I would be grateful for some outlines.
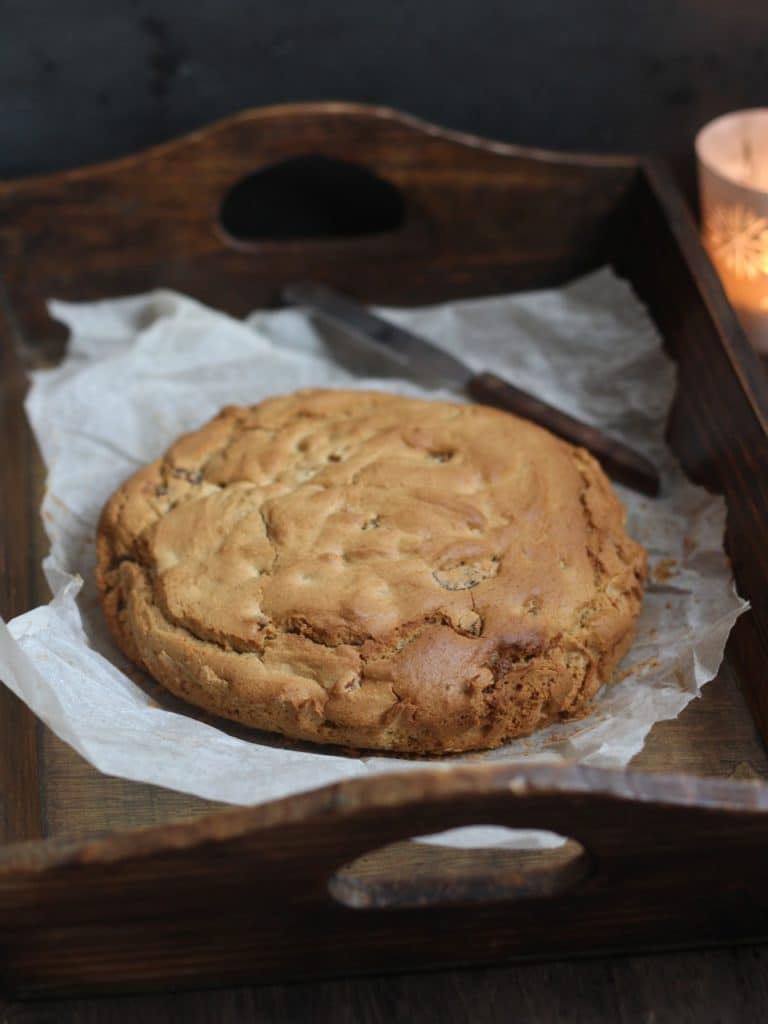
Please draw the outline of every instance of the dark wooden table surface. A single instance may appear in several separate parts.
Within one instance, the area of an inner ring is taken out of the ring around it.
[[[720,1022],[758,1022],[768,1019],[768,947],[740,949],[542,964],[423,975],[397,976],[202,992],[19,1005],[4,1008],[1,1024],[155,1024],[236,1024],[285,1024],[332,1021],[336,1024],[388,1024],[402,1021],[411,1024],[458,1024],[465,1021],[474,1024],[534,1022],[538,1024],[678,1024]]]

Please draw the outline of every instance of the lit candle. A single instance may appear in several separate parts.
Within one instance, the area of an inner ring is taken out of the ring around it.
[[[768,107],[726,114],[706,125],[696,137],[703,234],[705,243],[728,295],[749,338],[759,351],[768,352]]]

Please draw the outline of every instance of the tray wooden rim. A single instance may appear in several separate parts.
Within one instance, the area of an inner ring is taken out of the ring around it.
[[[613,801],[630,805],[647,804],[669,809],[686,808],[743,815],[768,815],[768,783],[758,780],[738,780],[690,775],[596,768],[570,763],[534,764],[455,765],[379,774],[346,780],[250,807],[235,806],[190,819],[152,826],[141,826],[83,838],[54,837],[13,843],[0,847],[0,886],[12,879],[66,866],[98,866],[171,851],[178,852],[212,842],[224,842],[285,825],[299,825],[305,821],[332,818],[337,826],[356,817],[357,813],[435,803],[449,808],[458,801],[502,795],[513,798],[570,796]]]
[[[274,119],[285,120],[293,117],[332,116],[350,116],[395,122],[416,132],[432,136],[454,144],[506,156],[562,165],[632,169],[638,166],[642,159],[639,155],[610,153],[606,154],[574,151],[560,151],[514,144],[444,127],[430,121],[385,105],[359,103],[337,100],[321,100],[308,102],[277,103],[259,107],[251,107],[216,120],[164,141],[108,160],[96,161],[63,170],[0,179],[0,191],[29,187],[42,187],[59,181],[73,181],[127,168],[136,163],[167,155],[194,145],[238,125]]]

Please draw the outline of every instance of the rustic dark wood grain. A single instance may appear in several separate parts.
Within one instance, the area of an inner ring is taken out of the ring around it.
[[[746,707],[732,663],[727,658],[717,677],[702,690],[700,698],[691,702],[677,719],[656,723],[642,749],[630,763],[633,768],[644,771],[670,772],[740,779],[768,779],[768,755],[757,726]]]
[[[30,475],[32,438],[23,413],[22,404],[26,386],[18,351],[19,341],[7,310],[0,305],[0,436],[2,443],[0,458],[0,518],[0,613],[8,619],[26,610],[34,603],[32,583],[36,573],[29,563],[34,556],[35,520],[30,517]],[[33,839],[42,835],[37,755],[38,725],[32,713],[4,685],[0,690],[0,841],[7,842],[26,838]]]
[[[0,459],[3,614],[14,614],[47,598],[37,564],[44,547],[37,511],[42,485],[39,463],[21,414],[24,366],[44,365],[60,352],[61,333],[45,314],[45,298],[89,299],[157,286],[175,287],[236,314],[273,301],[286,281],[311,277],[365,300],[408,304],[557,283],[608,260],[626,274],[645,299],[679,365],[680,382],[668,436],[690,474],[725,492],[729,508],[729,543],[740,585],[755,609],[742,619],[720,677],[676,722],[657,725],[632,775],[573,769],[467,767],[361,780],[256,810],[215,812],[204,802],[101,776],[46,731],[4,690],[0,696],[0,782],[5,820],[0,860],[0,970],[7,985],[28,993],[100,991],[398,969],[667,945],[708,944],[768,936],[763,854],[768,840],[768,787],[764,784],[768,763],[757,729],[768,724],[764,667],[768,650],[766,386],[674,189],[659,168],[627,158],[560,157],[453,135],[387,111],[325,103],[252,111],[136,157],[55,176],[0,184],[2,423],[10,455]],[[226,190],[258,168],[307,152],[360,163],[400,189],[406,214],[401,228],[369,237],[234,242],[216,222]],[[471,822],[552,828],[582,843],[590,864],[585,878],[552,898],[520,899],[536,874],[552,887],[547,858],[449,855],[402,844],[410,836]],[[341,905],[327,891],[335,872],[362,856],[351,879],[363,910]],[[448,905],[405,907],[431,896],[448,897]],[[383,911],[369,906],[386,899],[396,905]],[[755,717],[748,715],[738,685],[743,687]]]
[[[410,1024],[598,1024],[740,1024],[765,1020],[768,1015],[768,948],[745,947],[735,950],[636,956],[593,961],[554,962],[499,968],[324,981],[313,983],[82,1000],[17,1004],[0,1013],[1,1024],[179,1024],[377,1024],[406,1021]]]
[[[664,166],[649,160],[624,203],[622,218],[616,222],[619,234],[632,235],[632,243],[622,248],[616,260],[650,308],[678,367],[679,383],[668,427],[669,442],[692,478],[725,495],[728,503],[727,544],[740,592],[750,597],[753,611],[738,622],[729,651],[737,661],[744,690],[764,739],[768,741],[768,688],[764,677],[768,659],[768,546],[760,539],[768,519],[768,381],[763,364],[747,342],[712,265],[702,247],[690,213]]]

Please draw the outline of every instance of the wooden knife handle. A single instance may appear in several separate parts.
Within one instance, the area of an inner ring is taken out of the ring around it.
[[[660,482],[656,469],[648,459],[617,440],[555,408],[488,372],[484,372],[473,377],[467,385],[468,394],[480,403],[504,410],[531,420],[572,444],[586,448],[598,459],[608,475],[616,481],[642,493],[655,497],[659,494]]]

